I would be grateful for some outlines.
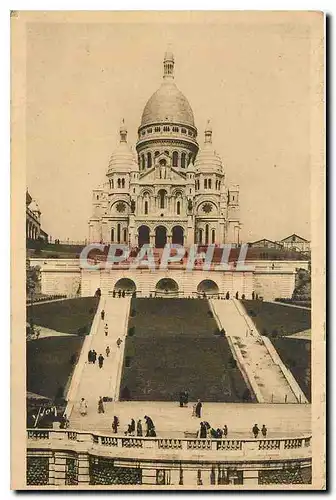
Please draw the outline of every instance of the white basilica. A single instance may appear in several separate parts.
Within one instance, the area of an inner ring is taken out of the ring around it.
[[[228,187],[222,161],[214,149],[212,142],[212,131],[209,121],[205,130],[204,143],[199,147],[193,113],[189,102],[177,87],[174,81],[174,55],[168,51],[164,58],[164,71],[161,86],[149,99],[143,112],[136,145],[137,157],[133,154],[127,142],[127,130],[123,122],[120,131],[120,143],[110,159],[105,181],[101,187],[93,191],[93,214],[89,221],[89,242],[123,243],[138,247],[147,242],[161,248],[167,243],[185,244],[236,243],[239,224],[239,186]]]

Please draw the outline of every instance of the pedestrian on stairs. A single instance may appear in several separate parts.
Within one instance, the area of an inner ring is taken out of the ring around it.
[[[104,358],[101,353],[98,358],[99,368],[102,368],[103,366],[104,360]]]
[[[119,349],[122,342],[122,339],[119,337],[116,342],[117,344],[117,346]]]
[[[87,415],[87,404],[84,398],[81,398],[79,410],[81,415],[83,416]]]
[[[95,364],[97,358],[97,354],[95,350],[93,350],[92,352],[92,356],[91,360],[92,358],[92,363]]]
[[[267,429],[264,423],[261,430],[263,437],[265,437],[266,439],[267,433]]]
[[[91,364],[93,360],[92,357],[92,350],[89,350],[88,355],[88,363]]]
[[[98,413],[105,413],[104,408],[104,403],[102,398],[100,395],[98,402]]]
[[[104,330],[105,328],[105,336],[108,336],[108,325],[106,322],[105,326]]]
[[[104,320],[105,316],[105,312],[103,309],[101,312],[101,319]]]
[[[109,357],[110,351],[110,349],[108,345],[106,348],[106,357]]]

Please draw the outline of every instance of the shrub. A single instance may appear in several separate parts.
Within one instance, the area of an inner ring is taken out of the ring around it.
[[[135,333],[135,327],[133,326],[129,328],[128,331],[128,336],[133,336]]]

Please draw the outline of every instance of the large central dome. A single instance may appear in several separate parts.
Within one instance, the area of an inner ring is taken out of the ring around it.
[[[194,126],[194,118],[192,109],[188,101],[181,91],[177,87],[173,80],[174,78],[174,59],[172,53],[166,53],[164,60],[164,79],[159,89],[151,96],[146,105],[143,112],[141,122],[141,126],[155,123],[170,122]]]
[[[194,119],[193,112],[189,103],[186,98],[173,81],[164,81],[159,89],[151,96],[146,105],[143,112],[141,122],[141,126],[160,122],[171,122],[184,124],[194,126]]]

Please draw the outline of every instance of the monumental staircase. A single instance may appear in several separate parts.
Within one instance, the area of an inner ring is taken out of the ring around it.
[[[261,336],[254,324],[239,301],[235,299],[229,300],[211,300],[211,306],[219,327],[224,329],[227,338],[246,382],[251,388],[258,402],[263,403],[307,403],[308,401],[291,373],[282,362],[274,347],[267,337]]]

